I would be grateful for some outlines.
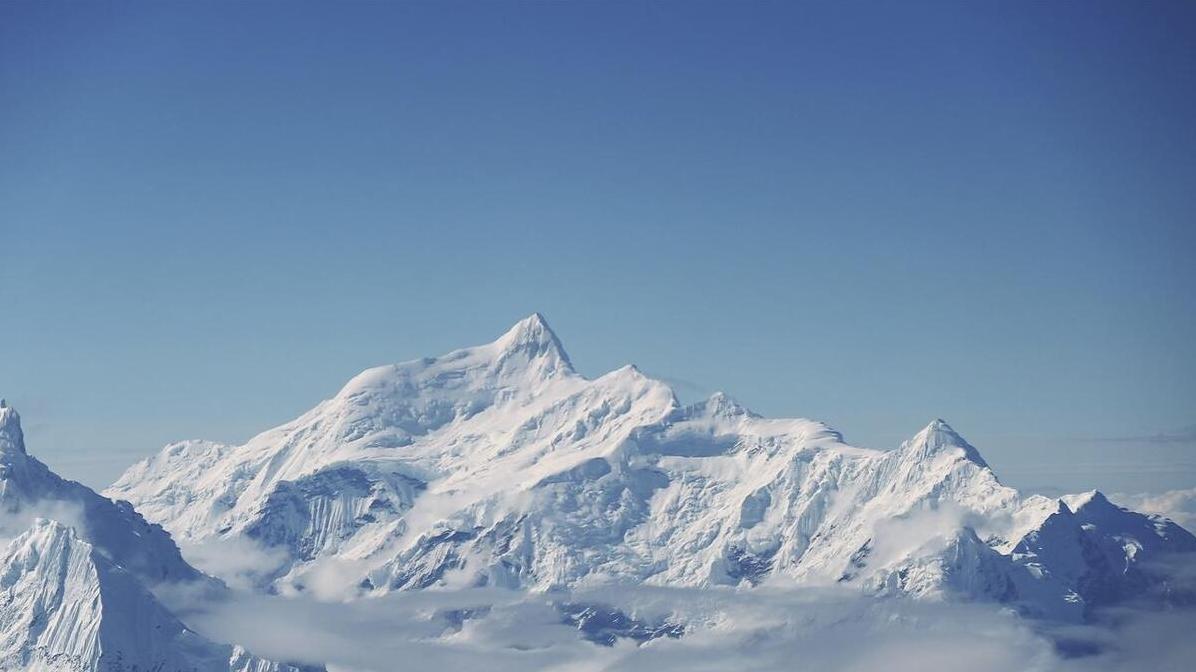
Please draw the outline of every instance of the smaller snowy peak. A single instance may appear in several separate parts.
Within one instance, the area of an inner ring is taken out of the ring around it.
[[[696,405],[694,410],[699,410],[703,413],[712,417],[729,418],[743,417],[756,418],[760,417],[752,412],[736,400],[723,392],[719,391],[711,395],[708,399]]]
[[[42,518],[38,518],[32,521],[30,528],[14,539],[0,557],[0,562],[8,564],[14,561],[26,570],[34,568],[40,562],[45,562],[47,558],[52,558],[77,544],[83,546],[90,554],[91,546],[79,540],[75,529],[58,521]],[[1,585],[7,587],[12,577],[6,575]]]
[[[923,598],[942,599],[952,595],[966,595],[973,599],[988,599],[1004,601],[1010,598],[1014,591],[1001,555],[980,539],[973,527],[965,525],[951,532],[932,538],[873,579],[880,592],[888,594],[905,594]]]
[[[104,619],[105,610],[118,604],[126,623],[135,617],[143,620],[149,630],[161,631],[164,638],[174,637],[181,629],[164,611],[135,591],[125,591],[126,585],[117,586],[118,596],[107,592],[114,584],[104,581],[105,569],[115,572],[91,546],[78,538],[74,529],[56,521],[37,519],[27,531],[12,541],[0,558],[0,605],[5,617],[0,620],[0,669],[93,670],[106,662],[114,669],[124,669],[105,659],[105,650],[151,646],[156,643],[139,636],[145,632],[105,632],[113,624]],[[74,661],[72,667],[53,665],[58,658]],[[117,584],[124,577],[113,576]]]
[[[15,409],[7,405],[6,400],[0,399],[0,455],[12,452],[25,455],[25,449],[19,414]]]
[[[909,441],[904,444],[901,450],[918,459],[928,459],[949,450],[957,449],[962,451],[965,458],[981,467],[989,467],[978,451],[951,427],[948,423],[941,419],[935,419],[925,427]]]
[[[1022,587],[1028,590],[1025,594],[1034,604],[1025,605],[1030,612],[1055,618],[1066,618],[1068,614],[1058,611],[1061,602],[1042,599],[1042,591],[1053,586],[1058,595],[1074,595],[1068,600],[1079,604],[1070,614],[1070,618],[1091,618],[1097,609],[1131,600],[1160,607],[1190,602],[1194,597],[1185,590],[1176,590],[1174,571],[1187,555],[1196,551],[1196,537],[1173,522],[1130,511],[1114,504],[1097,491],[1059,498],[1056,510],[1022,537],[1010,553],[1013,563],[1026,573]]]
[[[1109,501],[1104,494],[1097,490],[1092,490],[1087,492],[1061,496],[1060,501],[1065,504],[1070,511],[1078,514],[1082,512],[1115,511],[1121,511],[1120,507]]]
[[[26,450],[15,410],[7,406],[0,410],[0,515],[10,514],[11,520],[0,520],[4,527],[36,517],[69,520],[80,536],[112,560],[151,585],[163,581],[209,581],[185,562],[169,534],[160,527],[149,523],[127,502],[116,502],[101,496],[82,484],[62,478]]]
[[[35,519],[29,529],[12,541],[0,555],[0,670],[37,670],[47,672],[134,672],[142,669],[170,672],[317,672],[258,658],[235,646],[212,642],[189,630],[137,579],[80,536],[74,528],[53,520]]]

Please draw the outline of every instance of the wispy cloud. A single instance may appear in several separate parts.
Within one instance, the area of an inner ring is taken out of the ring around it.
[[[1161,515],[1169,518],[1189,530],[1196,530],[1196,488],[1187,488],[1155,493],[1115,493],[1109,497],[1117,503],[1137,511]]]
[[[43,518],[57,521],[80,530],[85,529],[84,514],[82,506],[78,503],[58,500],[45,499],[24,503],[20,506],[9,510],[0,510],[0,551],[1,553],[11,540],[28,530],[36,519]]]
[[[663,382],[671,388],[680,397],[687,401],[691,401],[703,398],[710,395],[713,391],[709,386],[693,381],[678,377],[670,376],[665,376],[652,373],[652,377]]]
[[[1158,432],[1153,434],[1104,437],[1098,437],[1091,440],[1109,442],[1166,444],[1173,444],[1196,443],[1196,424],[1175,431],[1165,432]]]

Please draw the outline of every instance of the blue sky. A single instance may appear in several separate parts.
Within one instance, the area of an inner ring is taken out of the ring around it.
[[[31,449],[67,475],[102,486],[130,462],[177,438],[243,439],[312,407],[360,369],[488,341],[527,313],[544,312],[583,372],[593,376],[628,362],[676,383],[683,396],[723,389],[761,413],[824,418],[858,444],[889,448],[938,415],[948,419],[1014,485],[1154,489],[1196,486],[1196,300],[1196,85],[1196,6],[1183,2],[931,3],[105,3],[9,2],[0,6],[0,392],[22,411]]]

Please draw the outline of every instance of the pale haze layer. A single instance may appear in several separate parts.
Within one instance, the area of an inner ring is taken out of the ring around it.
[[[0,392],[22,411],[29,448],[67,477],[99,487],[168,441],[195,437],[239,443],[312,407],[361,370],[490,340],[534,310],[546,314],[580,372],[592,377],[632,362],[691,399],[722,389],[759,413],[825,420],[857,445],[889,449],[937,416],[964,432],[1008,483],[1033,489],[1157,492],[1196,487],[1196,230],[1196,140],[1189,123],[1196,115],[1196,7],[1182,3],[877,7],[667,3],[349,6],[19,2],[0,5],[0,380]]]

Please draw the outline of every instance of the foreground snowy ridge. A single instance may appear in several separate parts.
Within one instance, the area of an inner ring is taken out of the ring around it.
[[[977,450],[939,419],[893,452],[850,447],[837,432],[814,420],[761,418],[720,393],[697,405],[682,406],[667,386],[628,366],[590,381],[576,373],[556,336],[538,313],[520,322],[494,342],[430,358],[367,370],[309,412],[238,447],[199,441],[176,443],[130,469],[105,494],[129,501],[187,546],[254,548],[273,560],[252,578],[258,588],[341,599],[436,586],[497,586],[532,590],[583,589],[612,583],[672,586],[755,585],[770,581],[855,586],[873,594],[989,601],[1012,605],[1026,615],[1066,621],[1084,620],[1095,609],[1133,596],[1170,600],[1155,569],[1158,559],[1196,550],[1196,537],[1168,520],[1122,510],[1097,493],[1066,501],[1023,496],[1000,483]]]
[[[78,483],[62,479],[26,452],[18,413],[0,401],[0,542],[0,620],[0,671],[47,672],[300,672],[297,668],[260,659],[235,646],[213,643],[186,628],[150,591],[151,586],[184,585],[195,591],[218,591],[222,586],[185,563],[168,534],[158,526],[146,523],[127,503],[114,503]]]
[[[0,670],[133,672],[137,670],[236,672],[298,672],[296,668],[254,658],[239,647],[211,643],[188,629],[152,596],[135,578],[78,537],[74,529],[55,521],[37,519],[29,530],[11,542],[0,563]]]

